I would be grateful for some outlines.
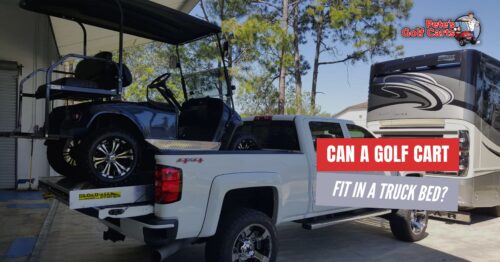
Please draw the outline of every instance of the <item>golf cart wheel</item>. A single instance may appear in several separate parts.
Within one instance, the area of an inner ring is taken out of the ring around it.
[[[236,134],[229,147],[230,150],[258,150],[261,148],[257,141],[257,140],[254,136],[250,135],[246,135]]]
[[[466,45],[466,41],[464,39],[460,39],[462,40],[459,40],[459,45],[461,46],[465,46]]]
[[[234,211],[223,216],[220,222],[215,236],[208,240],[205,249],[205,257],[207,262],[223,262],[246,261],[251,262],[264,261],[275,262],[277,257],[278,250],[277,235],[275,226],[270,218],[265,214],[259,211],[253,209],[241,208]]]
[[[138,172],[142,149],[139,139],[125,131],[121,131],[110,129],[98,129],[87,136],[82,142],[80,157],[78,163],[80,167],[88,172],[89,178],[94,184],[101,186],[119,186],[138,181],[141,172]]]
[[[477,41],[476,39],[471,39],[470,43],[474,45],[478,42]]]
[[[82,179],[82,171],[78,168],[77,163],[77,147],[81,140],[67,139],[62,139],[58,140],[47,140],[47,158],[50,165],[56,172],[64,176],[76,179]]]
[[[428,216],[427,211],[423,210],[398,210],[392,214],[389,219],[391,231],[396,238],[402,241],[409,242],[415,242],[421,240],[427,236],[426,230],[428,222]]]

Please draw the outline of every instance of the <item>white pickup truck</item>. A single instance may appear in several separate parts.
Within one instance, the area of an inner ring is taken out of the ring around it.
[[[310,230],[366,217],[381,216],[390,220],[391,231],[397,239],[405,241],[418,241],[426,236],[427,211],[410,210],[362,209],[358,208],[319,206],[315,204],[316,172],[315,138],[361,138],[374,137],[369,131],[345,120],[307,116],[262,116],[247,118],[237,132],[244,134],[239,141],[235,141],[241,151],[219,151],[216,144],[209,142],[177,141],[148,141],[161,149],[156,156],[155,184],[129,187],[105,188],[90,188],[53,177],[41,179],[40,185],[72,208],[96,217],[110,229],[104,233],[104,239],[123,240],[126,236],[141,240],[155,248],[158,260],[162,260],[187,244],[206,242],[206,261],[275,261],[278,253],[278,238],[275,226],[285,222],[301,223],[304,229]],[[409,174],[381,172],[380,175],[396,175],[421,176],[417,173]]]

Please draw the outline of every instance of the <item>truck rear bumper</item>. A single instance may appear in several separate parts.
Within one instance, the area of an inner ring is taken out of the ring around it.
[[[173,243],[176,239],[178,227],[178,221],[175,219],[160,219],[153,215],[148,215],[139,217],[117,219],[109,218],[102,220],[98,220],[102,223],[126,236],[142,241],[151,246],[164,246]]]
[[[178,219],[163,219],[153,215],[154,209],[152,201],[153,195],[153,185],[145,185],[129,186],[106,188],[96,188],[86,182],[76,181],[61,177],[44,177],[40,179],[40,188],[47,192],[52,193],[58,200],[67,205],[72,209],[89,216],[96,218],[110,228],[125,236],[131,237],[153,246],[163,246],[171,243],[177,238],[178,224]]]

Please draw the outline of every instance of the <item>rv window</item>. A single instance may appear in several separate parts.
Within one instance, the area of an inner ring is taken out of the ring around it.
[[[476,86],[477,89],[476,94],[476,101],[478,108],[478,112],[486,123],[492,126],[496,129],[500,131],[500,123],[497,122],[500,120],[500,67],[493,59],[483,56],[480,64]]]

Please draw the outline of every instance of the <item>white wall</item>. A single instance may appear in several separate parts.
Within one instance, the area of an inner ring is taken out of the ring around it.
[[[23,66],[22,78],[37,68],[46,67],[57,59],[58,55],[51,30],[49,20],[47,16],[41,15],[26,11],[18,7],[18,0],[2,0],[0,3],[0,60],[16,61]],[[18,143],[17,166],[17,179],[29,178],[31,168],[31,177],[47,176],[49,173],[49,167],[46,159],[44,141],[42,140],[35,140],[33,144],[34,146],[32,162],[30,162],[31,140],[19,139]],[[43,126],[44,111],[43,100],[37,101],[36,106],[32,99],[26,98],[23,102],[23,115],[22,120],[23,132],[32,131],[32,122],[40,126]],[[44,76],[41,74],[32,80],[28,81],[25,85],[25,91],[31,93],[40,85],[44,82]],[[19,185],[19,188],[24,188],[28,185]],[[36,108],[36,115],[32,113],[34,108]],[[37,181],[33,186],[37,187]]]
[[[353,121],[356,124],[363,127],[366,127],[366,121],[367,113],[366,109],[358,109],[354,110],[350,110],[346,111],[341,114],[335,115],[336,118],[345,119]]]

